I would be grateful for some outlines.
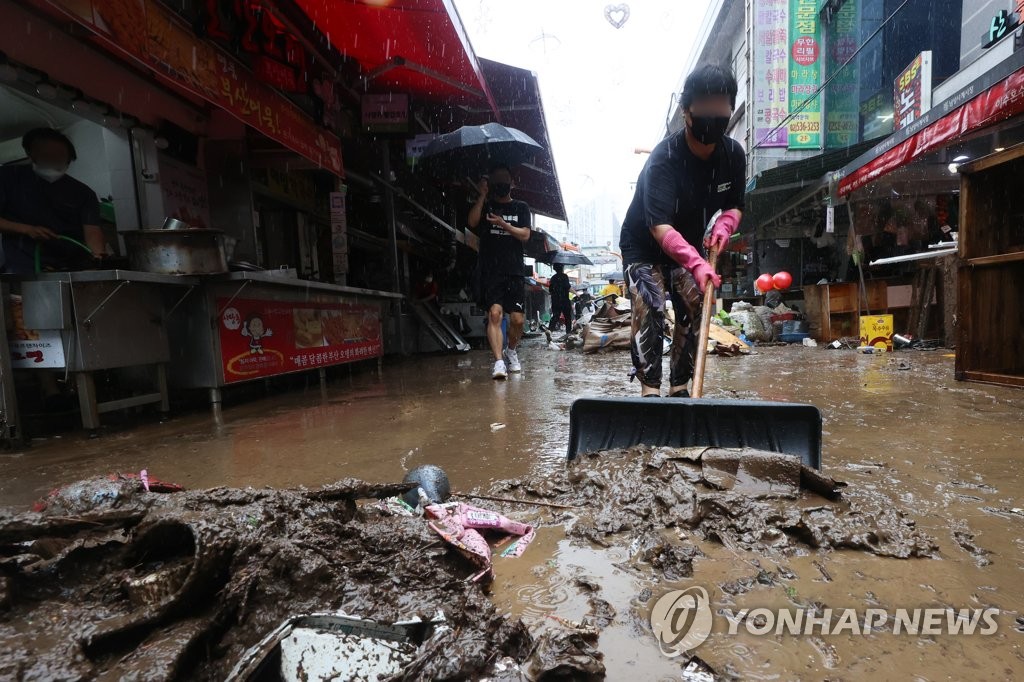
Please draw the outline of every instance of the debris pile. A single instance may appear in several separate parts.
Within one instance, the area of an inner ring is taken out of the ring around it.
[[[839,493],[844,486],[803,465],[794,457],[778,453],[718,448],[659,448],[637,447],[580,456],[559,473],[497,483],[491,492],[579,508],[566,522],[568,535],[606,546],[622,541],[615,534],[641,536],[670,527],[693,532],[698,538],[757,552],[789,554],[818,549],[855,549],[881,556],[904,558],[934,556],[938,549],[933,539],[917,530],[914,522],[889,500],[864,497],[845,499]]]
[[[348,479],[320,489],[218,489],[162,494],[147,491],[139,478],[100,478],[75,484],[49,497],[44,513],[0,514],[0,678],[7,679],[169,679],[224,680],[243,654],[288,619],[303,613],[342,612],[385,623],[444,615],[447,629],[422,647],[404,679],[465,679],[483,676],[502,656],[524,663],[534,646],[523,624],[500,615],[479,585],[466,581],[474,566],[446,545],[424,520],[357,508],[356,500],[400,495],[410,485],[374,485]]]

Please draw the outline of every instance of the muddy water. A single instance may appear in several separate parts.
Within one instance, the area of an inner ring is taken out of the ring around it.
[[[817,604],[835,609],[848,608],[1000,608],[998,633],[990,636],[910,636],[879,633],[866,636],[752,636],[741,626],[738,635],[728,635],[726,619],[717,618],[712,636],[695,652],[721,674],[750,679],[1013,679],[1024,675],[1024,638],[1018,618],[1024,614],[1024,508],[1018,457],[1024,455],[1023,392],[952,381],[952,359],[941,353],[907,353],[896,356],[911,365],[902,370],[896,358],[802,349],[766,349],[757,357],[715,360],[711,370],[712,395],[812,402],[821,408],[825,424],[823,460],[826,472],[849,483],[847,499],[875,505],[890,502],[916,521],[917,530],[934,538],[939,549],[935,559],[889,559],[851,550],[797,552],[791,556],[769,556],[700,540],[684,532],[677,541],[695,545],[706,555],[693,561],[693,578],[669,580],[642,576],[614,565],[629,557],[622,547],[595,549],[557,536],[546,543],[552,555],[530,554],[522,558],[538,562],[532,567],[498,563],[497,599],[536,627],[550,613],[576,618],[594,611],[589,590],[577,584],[579,575],[593,576],[618,616],[602,636],[609,678],[680,679],[679,664],[663,657],[645,626],[653,601],[642,601],[649,589],[655,598],[669,590],[701,585],[709,591],[714,611],[760,608],[793,609]],[[775,575],[772,581],[756,580],[763,570]]]
[[[951,359],[940,352],[874,356],[819,349],[770,348],[755,356],[710,360],[707,391],[713,396],[811,402],[821,408],[825,423],[823,462],[827,473],[850,484],[847,495],[887,499],[900,506],[939,547],[937,558],[898,560],[846,550],[770,558],[704,541],[691,578],[641,575],[614,566],[629,558],[621,548],[599,548],[567,540],[559,527],[543,528],[522,559],[498,561],[493,593],[497,604],[537,628],[551,625],[550,615],[576,620],[593,612],[615,613],[599,639],[610,679],[680,679],[680,665],[661,656],[645,622],[653,599],[670,588],[705,586],[715,608],[793,607],[817,602],[833,608],[999,607],[999,633],[988,637],[922,637],[885,635],[814,637],[727,635],[722,620],[697,653],[716,670],[752,679],[958,679],[1008,679],[1024,675],[1024,636],[1015,629],[1015,619],[1024,614],[1024,514],[1019,458],[1024,452],[1023,391],[954,382]],[[347,475],[386,481],[423,462],[444,465],[457,489],[487,488],[493,481],[561,468],[571,399],[586,395],[631,395],[637,390],[625,382],[628,354],[583,357],[535,347],[522,352],[526,373],[500,385],[489,380],[486,354],[412,360],[387,367],[381,379],[370,373],[336,383],[324,400],[317,391],[262,400],[227,409],[221,425],[202,413],[92,441],[72,437],[39,442],[27,452],[0,456],[0,504],[25,505],[56,484],[105,471],[149,469],[151,474],[192,487],[223,485],[318,485]],[[734,596],[721,585],[750,578],[763,569],[780,577]],[[910,363],[900,370],[896,358]]]
[[[539,349],[529,352],[524,374],[501,383],[490,380],[491,361],[485,353],[386,361],[382,378],[370,371],[333,382],[325,400],[318,388],[226,407],[221,424],[205,411],[177,417],[169,423],[111,433],[93,441],[79,435],[35,441],[31,448],[14,454],[0,453],[0,505],[27,505],[57,485],[108,471],[136,471],[146,467],[151,474],[194,488],[222,485],[317,486],[349,475],[371,480],[389,480],[422,463],[442,464],[458,487],[468,488],[528,472],[534,466],[555,467],[564,461],[569,405],[575,396],[630,393],[624,379],[629,366],[628,354],[597,358]]]

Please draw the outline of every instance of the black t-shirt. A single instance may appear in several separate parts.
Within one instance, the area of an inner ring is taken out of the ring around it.
[[[549,290],[552,301],[557,303],[562,302],[568,302],[571,285],[568,277],[564,272],[554,274],[549,281]]]
[[[487,221],[487,215],[494,214],[499,216],[515,227],[531,228],[531,210],[525,202],[516,200],[505,203],[489,200],[485,204],[477,229],[480,239],[480,256],[481,275],[485,278],[512,276],[524,277],[524,243],[497,225],[493,225]]]
[[[27,225],[46,227],[59,234],[84,243],[84,225],[100,225],[99,204],[96,194],[85,184],[67,175],[52,183],[40,178],[28,165],[0,166],[0,217]],[[34,272],[34,255],[37,242],[27,237],[4,233],[2,240],[6,272],[18,274],[30,274]],[[89,255],[80,247],[62,240],[51,240],[42,242],[42,264],[44,268],[60,270],[77,269],[89,262]]]
[[[634,196],[626,214],[621,231],[620,248],[625,265],[636,263],[672,264],[671,258],[663,252],[649,229],[660,224],[671,224],[691,244],[703,253],[703,238],[707,223],[717,210],[743,209],[745,186],[745,153],[737,141],[726,137],[707,161],[700,159],[693,154],[686,142],[684,130],[668,137],[656,146],[639,175]]]

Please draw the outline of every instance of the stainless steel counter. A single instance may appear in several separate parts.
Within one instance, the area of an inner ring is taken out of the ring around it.
[[[381,357],[382,337],[352,332],[353,337],[368,337],[342,343],[323,341],[322,349],[300,345],[279,349],[282,331],[291,334],[292,314],[275,318],[279,337],[268,337],[268,356],[249,357],[249,337],[244,338],[245,357],[239,355],[240,330],[225,331],[224,315],[269,308],[269,315],[280,315],[281,307],[299,309],[298,314],[365,316],[378,328],[382,309],[405,298],[402,294],[302,280],[276,271],[226,273],[221,275],[179,276],[123,270],[100,270],[3,277],[4,283],[21,295],[26,341],[14,341],[33,348],[22,348],[14,367],[63,372],[77,382],[84,427],[98,429],[101,412],[158,402],[165,412],[169,407],[166,365],[173,364],[172,382],[179,388],[209,388],[214,402],[219,402],[219,389],[226,384],[275,374],[320,369],[322,378],[326,366]],[[152,366],[156,388],[151,393],[98,403],[93,376],[94,371],[137,366]],[[271,355],[282,356],[281,367],[252,374],[234,371],[237,364],[248,366]],[[46,342],[47,362],[38,363],[40,342]]]
[[[200,285],[199,278],[171,276],[124,270],[47,273],[30,276],[5,276],[4,280],[22,299],[24,339],[12,339],[11,345],[33,345],[33,340],[48,341],[49,356],[42,362],[44,356],[27,352],[13,363],[16,369],[62,371],[76,381],[84,426],[88,429],[98,429],[100,413],[158,402],[165,413],[169,408],[165,364],[171,359],[165,323],[176,307]],[[152,392],[98,403],[93,376],[95,371],[127,367],[149,367],[153,381]]]
[[[200,280],[195,276],[166,275],[127,270],[97,270],[93,271],[61,272],[50,272],[27,276],[4,275],[3,279],[11,281],[59,281],[73,283],[115,282],[130,282],[176,286],[189,286],[197,284]]]
[[[213,275],[205,276],[204,280],[216,282],[221,281],[246,281],[297,288],[312,291],[400,300],[405,298],[404,294],[331,284],[327,283],[310,281],[274,274],[270,270],[261,272],[238,272],[222,275]]]

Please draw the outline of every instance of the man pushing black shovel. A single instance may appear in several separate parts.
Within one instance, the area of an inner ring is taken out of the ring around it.
[[[634,196],[623,223],[620,242],[632,312],[632,334],[631,353],[636,375],[640,379],[642,396],[660,396],[666,291],[671,297],[675,317],[670,370],[670,397],[689,397],[687,385],[693,375],[703,294],[708,283],[717,288],[722,281],[706,259],[706,249],[713,247],[722,252],[739,225],[744,205],[745,154],[739,143],[726,136],[739,88],[733,75],[723,67],[704,64],[691,73],[685,81],[681,102],[687,126],[656,145],[639,176]],[[709,236],[705,238],[705,227],[712,216],[721,210]]]

